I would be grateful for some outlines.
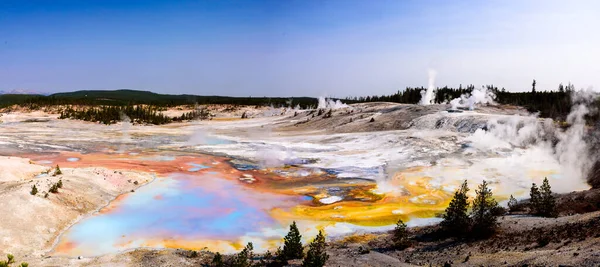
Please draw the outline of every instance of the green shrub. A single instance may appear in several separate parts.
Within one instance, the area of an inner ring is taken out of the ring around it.
[[[58,188],[57,184],[54,184],[50,187],[49,192],[54,193],[58,193]]]
[[[58,184],[56,184],[58,188],[62,188],[63,186],[62,179],[61,179],[56,183]]]
[[[403,249],[407,247],[408,247],[408,236],[407,227],[405,223],[400,219],[399,219],[394,230],[393,235],[393,239],[394,247],[398,249]]]
[[[224,264],[222,255],[218,252],[214,255],[214,256],[211,263],[211,266],[216,267],[224,267]]]
[[[512,196],[514,195],[511,195],[508,202],[509,211],[512,212],[514,212],[516,209],[517,204],[518,204],[517,200]]]
[[[61,171],[59,166],[57,164],[55,171],[54,176],[59,175],[63,174],[62,173],[62,171]]]
[[[30,194],[35,196],[38,192],[38,190],[35,184],[34,186],[33,184]]]

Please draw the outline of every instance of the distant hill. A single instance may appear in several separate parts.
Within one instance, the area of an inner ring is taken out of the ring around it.
[[[111,105],[120,106],[134,104],[147,104],[161,106],[171,106],[197,104],[224,104],[257,105],[292,106],[299,105],[303,107],[313,106],[317,106],[317,99],[309,97],[238,97],[216,96],[204,96],[183,94],[181,95],[159,94],[148,91],[123,89],[119,90],[85,90],[52,94],[47,96],[41,95],[20,95],[10,94],[0,95],[0,106],[6,106],[14,104],[29,104],[41,106],[50,105],[72,105],[76,104],[85,105]]]
[[[8,91],[0,90],[0,95],[8,94],[11,95],[47,95],[49,94],[41,93],[36,91],[25,89],[15,89]]]

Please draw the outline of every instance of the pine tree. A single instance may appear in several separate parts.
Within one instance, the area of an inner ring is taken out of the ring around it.
[[[532,186],[530,190],[530,207],[531,213],[536,214],[540,214],[541,196],[540,191],[535,183],[532,183]]]
[[[302,266],[305,267],[320,267],[324,266],[329,257],[326,252],[326,246],[325,237],[321,229],[315,239],[309,245],[309,249],[303,261]]]
[[[249,267],[253,264],[251,264],[251,260],[253,256],[253,245],[250,241],[246,246],[240,253],[235,256],[232,266],[235,267]]]
[[[518,204],[517,200],[512,196],[514,195],[511,195],[508,202],[509,211],[511,212],[515,211],[516,207],[517,203]]]
[[[32,189],[30,193],[32,195],[36,195],[38,192],[38,190],[35,184],[34,186],[33,184]]]
[[[218,252],[214,255],[214,256],[211,263],[211,266],[216,267],[224,267],[224,264],[222,255]]]
[[[493,197],[491,190],[488,185],[485,179],[476,191],[476,197],[473,203],[472,217],[473,221],[473,233],[478,237],[487,235],[493,233],[497,225],[497,217],[493,214],[493,210],[497,208],[498,205],[496,201]]]
[[[548,217],[555,217],[557,216],[556,207],[556,202],[551,190],[548,179],[546,178],[545,178],[541,187],[540,186],[541,192],[541,196],[539,208],[539,212],[541,216]]]
[[[393,235],[393,240],[395,248],[399,249],[403,249],[407,247],[408,245],[408,237],[407,228],[406,224],[401,220],[403,219],[399,219],[394,230]]]
[[[469,190],[467,185],[467,181],[465,180],[459,189],[455,192],[454,196],[449,205],[446,209],[444,215],[443,214],[444,219],[441,223],[442,228],[448,233],[459,236],[465,234],[469,230],[470,222],[467,212],[469,206],[468,199],[466,194]]]
[[[300,259],[304,257],[303,247],[301,241],[301,236],[295,221],[290,226],[288,234],[284,237],[284,241],[283,254],[286,260],[296,259]]]

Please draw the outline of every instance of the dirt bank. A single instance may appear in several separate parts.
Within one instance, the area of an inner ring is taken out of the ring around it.
[[[0,157],[0,166],[12,166],[8,168],[2,168],[2,180],[0,184],[0,214],[4,214],[0,223],[0,254],[13,253],[17,259],[34,263],[47,254],[61,233],[76,222],[104,206],[119,195],[130,191],[150,181],[153,177],[148,174],[115,171],[102,168],[87,168],[79,169],[61,168],[62,174],[54,176],[54,171],[53,167],[29,163],[28,159],[12,157]],[[58,193],[49,193],[49,189],[61,179],[63,187],[58,189]],[[35,195],[30,195],[34,184],[39,192]],[[34,264],[31,266],[44,266],[44,264]]]

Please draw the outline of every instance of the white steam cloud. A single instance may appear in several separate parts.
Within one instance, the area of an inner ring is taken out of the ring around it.
[[[437,73],[435,70],[429,68],[428,73],[428,86],[427,90],[421,92],[421,98],[419,104],[422,105],[428,105],[433,104],[434,99],[435,87],[435,80]]]
[[[460,107],[461,108],[467,108],[470,110],[474,110],[476,104],[494,104],[495,96],[493,92],[483,85],[481,89],[474,89],[471,93],[471,95],[467,95],[465,94],[458,98],[452,100],[448,103],[451,105],[451,109],[455,110]]]
[[[320,97],[319,96],[317,109],[334,109],[332,110],[350,107],[348,105],[343,103],[339,100],[334,101],[334,100],[326,98],[327,97]]]
[[[560,166],[561,173],[564,178],[557,181],[563,190],[571,188],[571,184],[578,183],[585,181],[588,173],[594,163],[589,144],[585,141],[586,133],[585,116],[590,112],[587,106],[598,96],[594,93],[581,91],[573,93],[574,104],[567,118],[567,122],[570,126],[565,130],[555,126],[554,122],[550,119],[541,120],[534,116],[523,117],[515,116],[504,120],[492,119],[487,122],[487,130],[479,129],[467,138],[473,147],[480,150],[509,149],[529,149],[538,152],[540,157],[547,155],[552,155]]]
[[[129,131],[132,125],[131,120],[126,114],[122,113],[121,112],[120,117],[122,122],[122,126],[121,133],[122,133],[121,138],[121,144],[118,152],[120,153],[124,153],[126,151],[127,147],[126,146],[128,142],[129,144],[130,138]]]

